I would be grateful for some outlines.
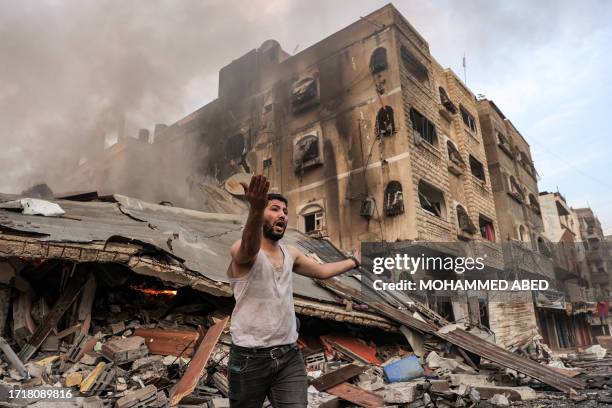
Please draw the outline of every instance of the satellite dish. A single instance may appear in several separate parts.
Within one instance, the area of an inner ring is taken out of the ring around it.
[[[244,190],[241,184],[241,182],[249,185],[253,175],[248,173],[236,173],[228,178],[225,182],[224,185],[225,190],[231,194],[237,196],[244,196]]]

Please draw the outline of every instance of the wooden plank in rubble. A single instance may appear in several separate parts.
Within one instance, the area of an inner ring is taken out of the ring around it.
[[[206,365],[212,353],[214,348],[218,341],[224,328],[229,320],[229,315],[208,329],[204,338],[191,361],[187,369],[182,377],[171,392],[170,401],[170,406],[175,406],[186,396],[193,392],[203,374],[206,368]]]
[[[90,275],[90,272],[77,272],[71,279],[65,291],[62,292],[59,298],[43,322],[33,334],[26,345],[22,349],[19,356],[24,363],[28,361],[57,325],[60,320],[79,295]]]

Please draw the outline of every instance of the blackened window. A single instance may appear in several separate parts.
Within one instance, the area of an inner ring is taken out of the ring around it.
[[[472,174],[479,179],[483,181],[485,181],[485,173],[484,168],[481,162],[479,161],[471,155],[470,154],[469,159],[470,169]]]
[[[424,139],[429,143],[433,145],[437,144],[437,135],[435,125],[419,112],[416,109],[412,108],[410,110],[410,118],[412,123],[412,127],[415,133],[415,140]]]
[[[370,65],[369,67],[372,74],[374,74],[384,70],[388,68],[387,57],[387,53],[385,47],[380,47],[375,49],[371,56],[370,61]]]
[[[389,136],[395,132],[395,128],[394,119],[393,109],[389,106],[384,106],[379,110],[377,114],[376,127],[376,131],[379,136]]]
[[[449,159],[454,163],[459,166],[463,166],[466,164],[465,163],[460,153],[455,145],[451,140],[447,140],[447,147]]]
[[[384,198],[384,211],[386,216],[395,216],[403,213],[404,211],[403,193],[401,183],[395,180],[389,182],[385,189]]]
[[[418,191],[420,204],[423,209],[429,212],[438,217],[445,219],[444,195],[442,191],[425,182],[421,180],[418,185]]]
[[[243,134],[236,134],[228,139],[226,145],[226,155],[227,159],[236,159],[241,158],[244,153],[245,147],[245,142]]]
[[[473,131],[475,132],[476,130],[476,122],[474,116],[462,105],[460,105],[460,109],[462,117],[462,119],[465,125]]]
[[[454,114],[457,110],[456,106],[453,103],[449,97],[446,91],[443,87],[439,87],[439,90],[440,100],[443,106],[450,112]]]
[[[408,48],[404,46],[401,46],[401,56],[403,65],[410,74],[421,83],[425,84],[429,84],[428,70]]]
[[[475,226],[472,222],[468,214],[466,209],[461,205],[457,205],[456,209],[457,215],[457,222],[460,229],[470,234],[474,234],[477,230]]]

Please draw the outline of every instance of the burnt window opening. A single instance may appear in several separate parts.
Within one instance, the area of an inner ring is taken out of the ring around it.
[[[525,195],[523,190],[518,182],[514,176],[509,176],[509,183],[510,191],[509,191],[514,198],[521,202],[525,201]]]
[[[552,256],[550,249],[549,249],[547,244],[543,238],[542,237],[538,237],[537,239],[537,243],[538,251],[543,255],[549,258],[553,257]]]
[[[384,106],[378,111],[376,121],[376,132],[378,136],[389,136],[396,132],[394,121],[394,116],[393,109],[389,106]]]
[[[410,110],[410,119],[412,123],[412,127],[414,131],[415,141],[418,145],[423,139],[432,145],[437,145],[437,135],[435,125],[419,112],[416,109],[412,108]]]
[[[493,223],[490,219],[482,215],[479,215],[479,226],[481,237],[491,242],[495,242],[495,235]]]
[[[292,88],[292,105],[294,113],[300,112],[318,103],[318,89],[317,80],[312,77],[307,77],[295,82]]]
[[[539,203],[535,195],[530,193],[528,197],[529,203],[530,208],[535,212],[538,214],[542,213],[540,208]]]
[[[272,166],[272,158],[268,158],[263,160],[263,167],[264,169],[268,168]]]
[[[457,223],[460,230],[470,234],[474,234],[477,230],[477,229],[471,220],[466,209],[462,205],[458,204],[456,208],[457,218]]]
[[[486,181],[485,174],[485,172],[483,164],[470,154],[469,157],[470,170],[473,175],[482,181]]]
[[[371,56],[370,61],[369,68],[372,74],[375,74],[384,70],[388,68],[387,55],[387,50],[383,47],[377,47],[373,52]]]
[[[441,104],[450,112],[454,115],[457,111],[457,108],[451,100],[446,91],[443,87],[439,87],[439,92]]]
[[[311,134],[303,137],[296,142],[294,146],[294,168],[295,172],[301,172],[306,169],[314,166],[322,164],[321,149],[320,138],[315,134]]]
[[[421,63],[415,55],[404,46],[401,46],[400,50],[401,54],[402,62],[405,69],[418,81],[425,85],[429,84],[429,79],[428,70],[426,66]]]
[[[421,208],[440,218],[445,219],[445,208],[444,195],[442,191],[422,180],[418,183],[418,192]]]
[[[449,139],[448,141],[447,139],[447,147],[449,160],[455,164],[461,167],[465,166],[465,163],[459,151],[453,142]]]
[[[373,216],[375,208],[375,203],[373,198],[369,197],[367,197],[362,201],[360,209],[360,216],[366,219],[370,219]]]
[[[474,132],[476,132],[476,122],[474,116],[462,105],[460,105],[460,110],[463,122],[468,128]]]
[[[226,147],[225,151],[226,153],[226,157],[228,160],[235,159],[241,159],[245,152],[245,140],[244,135],[240,134],[236,134],[228,139],[226,143]]]
[[[395,216],[404,213],[404,207],[403,192],[402,187],[400,182],[394,180],[389,182],[385,188],[384,197],[384,209],[385,215],[390,217]]]
[[[509,141],[506,136],[502,133],[498,131],[496,132],[498,141],[498,145],[505,153],[511,157],[513,157],[512,148]]]

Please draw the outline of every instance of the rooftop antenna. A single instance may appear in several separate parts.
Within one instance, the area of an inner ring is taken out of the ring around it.
[[[462,65],[464,73],[464,84],[467,85],[466,68],[466,56],[465,51],[463,57],[462,61]]]

